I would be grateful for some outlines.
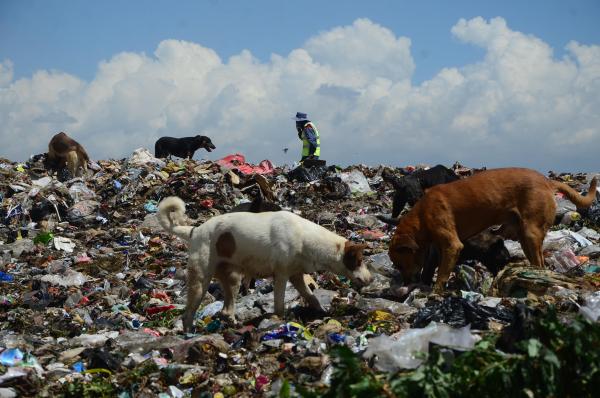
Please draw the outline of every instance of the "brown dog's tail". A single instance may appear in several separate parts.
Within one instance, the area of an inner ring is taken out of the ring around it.
[[[551,181],[552,186],[556,189],[562,193],[574,204],[579,208],[586,208],[591,206],[594,201],[596,197],[597,182],[597,178],[595,176],[591,182],[587,195],[583,196],[567,185],[561,182],[555,181]]]
[[[185,209],[185,204],[179,197],[171,196],[173,197],[168,197],[161,201],[158,207],[158,212],[157,217],[162,227],[167,231],[189,242],[191,233],[194,227],[181,225],[184,221]]]

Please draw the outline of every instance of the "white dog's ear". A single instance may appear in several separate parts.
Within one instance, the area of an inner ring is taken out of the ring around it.
[[[362,262],[363,250],[368,246],[365,244],[356,244],[346,240],[344,251],[343,262],[347,269],[354,270],[360,267]]]

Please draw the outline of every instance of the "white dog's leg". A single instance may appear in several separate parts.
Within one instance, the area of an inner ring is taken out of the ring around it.
[[[192,265],[190,261],[188,265],[188,292],[186,306],[183,318],[183,324],[184,332],[192,332],[196,312],[201,303],[205,293],[208,289],[211,277],[200,271],[201,267],[197,265]]]
[[[297,274],[290,277],[290,281],[299,293],[304,299],[311,308],[325,312],[317,298],[312,292],[307,284],[303,274]]]
[[[216,275],[219,280],[224,296],[224,306],[221,312],[223,315],[228,317],[235,322],[235,301],[238,293],[242,278],[240,274],[236,272],[229,272],[229,270],[225,270],[223,271],[217,271]]]
[[[278,316],[283,319],[285,311],[285,293],[287,282],[287,277],[283,276],[274,276],[274,313]]]

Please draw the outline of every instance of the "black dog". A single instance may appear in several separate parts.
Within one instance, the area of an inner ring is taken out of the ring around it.
[[[236,206],[229,211],[232,212],[249,212],[256,213],[276,211],[281,211],[282,209],[280,206],[274,203],[264,200],[260,192],[253,200],[252,202],[243,203]]]
[[[383,179],[390,182],[396,189],[393,200],[392,218],[380,215],[376,217],[389,225],[395,226],[398,222],[398,217],[407,202],[412,206],[425,194],[425,190],[439,184],[447,183],[460,179],[453,171],[441,165],[436,166],[426,170],[419,170],[402,178],[398,178],[389,174],[382,174]],[[462,263],[468,260],[479,260],[494,276],[510,261],[510,255],[504,244],[502,237],[498,233],[494,233],[490,230],[486,230],[462,242],[464,246],[457,263]],[[431,247],[421,275],[421,283],[430,284],[435,270],[435,266],[439,263],[439,254],[436,248]]]
[[[426,170],[418,170],[402,178],[398,178],[390,175],[381,175],[384,179],[392,183],[396,191],[393,198],[392,217],[397,218],[407,202],[412,207],[424,194],[425,190],[439,184],[448,183],[460,179],[453,170],[449,169],[442,165],[438,165]]]
[[[158,158],[165,158],[173,155],[182,158],[191,159],[198,148],[203,148],[210,152],[216,148],[209,137],[198,135],[194,137],[175,138],[171,137],[162,137],[155,142],[155,156]]]
[[[463,264],[468,261],[475,260],[480,262],[495,276],[510,261],[510,253],[504,244],[504,239],[488,229],[462,242],[464,246],[460,253],[457,264]],[[428,285],[431,284],[435,270],[441,259],[440,254],[436,247],[431,247],[429,251],[425,265],[421,273],[421,282]]]

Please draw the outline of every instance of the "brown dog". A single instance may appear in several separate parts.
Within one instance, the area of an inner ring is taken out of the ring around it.
[[[461,242],[491,226],[503,224],[502,233],[513,236],[519,240],[524,252],[532,265],[538,267],[543,267],[542,241],[554,220],[556,207],[554,196],[556,190],[560,191],[579,208],[587,208],[594,202],[597,183],[596,178],[592,180],[588,194],[584,197],[565,184],[547,179],[536,171],[520,168],[506,168],[485,171],[468,178],[430,188],[422,199],[399,221],[389,247],[389,256],[393,263],[402,272],[405,284],[411,283],[423,267],[426,251],[430,244],[434,244],[439,250],[441,257],[435,289],[438,293],[443,289],[463,247]]]
[[[89,158],[84,148],[77,142],[68,136],[63,131],[53,136],[49,144],[48,153],[45,164],[48,169],[58,172],[66,167],[73,177],[81,175],[80,170],[83,169],[83,172],[87,171],[87,164]]]

